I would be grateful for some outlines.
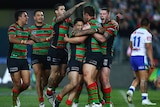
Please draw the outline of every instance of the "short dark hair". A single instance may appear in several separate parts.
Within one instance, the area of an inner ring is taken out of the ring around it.
[[[24,10],[17,10],[15,13],[15,21],[18,21],[18,17],[22,16],[23,13],[27,11]]]
[[[59,10],[57,9],[61,6],[63,6],[65,5],[61,3],[57,3],[54,7],[54,10]]]
[[[148,26],[150,23],[149,19],[145,17],[146,18],[142,18],[141,22],[141,26]]]
[[[84,6],[83,12],[88,14],[90,16],[94,16],[95,15],[95,11],[93,7],[91,6],[86,6],[85,8]]]
[[[74,25],[79,21],[83,22],[84,23],[85,23],[83,19],[81,18],[76,18],[74,21]]]
[[[39,12],[43,12],[44,13],[42,10],[38,9],[34,11],[34,17],[36,13]]]
[[[104,8],[106,7],[100,9],[103,10],[104,10],[108,12],[109,13],[110,12],[109,8]]]

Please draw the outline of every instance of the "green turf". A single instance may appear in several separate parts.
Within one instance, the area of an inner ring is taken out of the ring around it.
[[[125,94],[126,90],[122,89],[113,89],[111,95],[111,99],[114,105],[114,107],[151,107],[153,106],[142,106],[141,103],[141,94],[139,90],[136,90],[133,97],[133,105],[128,105],[125,99]],[[37,95],[35,89],[28,89],[20,95],[21,105],[21,107],[38,107],[38,102]],[[12,102],[11,97],[11,89],[7,88],[0,88],[0,107],[11,107]],[[160,107],[160,90],[154,91],[156,90],[149,90],[148,93],[149,93],[149,97],[151,100],[152,101],[157,103],[157,105],[153,107]],[[80,103],[79,107],[84,107],[84,106],[87,102],[87,98],[86,90],[84,89],[80,97]],[[61,107],[65,107],[65,102],[67,95],[63,100],[60,106]],[[45,101],[46,107],[52,107],[48,102],[46,98],[45,97]],[[56,90],[59,92],[61,89]]]

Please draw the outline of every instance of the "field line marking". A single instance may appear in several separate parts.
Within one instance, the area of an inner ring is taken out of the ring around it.
[[[127,99],[126,98],[126,93],[124,91],[120,90],[120,92],[126,103],[127,103],[128,107],[135,107],[135,105],[133,104],[128,103]]]

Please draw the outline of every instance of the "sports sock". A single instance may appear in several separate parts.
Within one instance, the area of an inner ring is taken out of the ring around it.
[[[12,96],[13,106],[17,106],[17,105],[16,101],[19,94],[19,90],[15,89],[12,89],[13,96],[12,94]]]
[[[129,90],[134,93],[135,89],[135,87],[134,86],[131,86],[130,85]]]
[[[103,89],[103,97],[105,101],[104,107],[110,107],[111,100],[110,102],[111,95],[110,97],[111,89],[111,87]]]
[[[63,98],[58,95],[57,94],[56,101],[61,102]]]
[[[45,98],[41,97],[37,100],[39,100],[39,103],[44,102],[44,99]]]
[[[51,96],[52,94],[53,96],[52,88],[48,87],[46,91],[47,95]]]
[[[142,93],[141,96],[142,96],[142,100],[144,100],[148,99],[148,93]]]
[[[89,102],[94,103],[100,103],[98,96],[98,91],[96,82],[93,83],[87,86],[88,95],[89,97]]]
[[[72,101],[67,99],[66,102],[67,107],[71,107],[72,105]]]

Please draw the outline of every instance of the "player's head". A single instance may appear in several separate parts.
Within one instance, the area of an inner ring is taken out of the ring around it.
[[[44,19],[44,12],[41,10],[35,10],[34,13],[34,19],[36,23],[43,23]]]
[[[58,16],[63,15],[66,11],[65,6],[63,4],[59,3],[57,4],[56,4],[54,9],[55,11],[56,16]]]
[[[108,8],[102,8],[100,11],[100,18],[102,22],[103,23],[108,20],[110,19],[110,12]]]
[[[83,11],[83,15],[84,21],[88,21],[89,20],[95,16],[95,11],[93,7],[91,6],[87,6],[85,7],[84,7]]]
[[[76,18],[74,21],[74,29],[76,29],[81,30],[83,27],[85,22],[84,21],[82,18]]]
[[[29,19],[27,12],[23,10],[17,10],[15,13],[15,21],[18,22],[19,22],[23,25],[28,24],[28,17]]]
[[[150,28],[150,23],[149,19],[145,17],[146,18],[142,18],[141,23],[141,27],[144,27],[148,29]]]

